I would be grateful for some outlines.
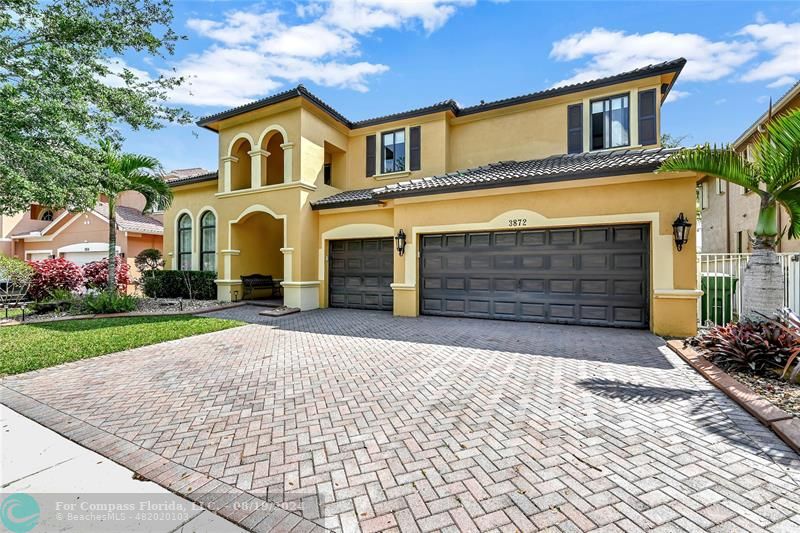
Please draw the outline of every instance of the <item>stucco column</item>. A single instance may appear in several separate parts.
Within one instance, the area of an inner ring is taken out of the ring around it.
[[[231,186],[232,164],[239,161],[238,157],[232,156],[225,156],[221,158],[223,165],[223,192],[228,192],[231,190]]]
[[[293,149],[294,143],[290,142],[287,142],[280,145],[283,151],[284,159],[284,183],[291,183],[293,174],[292,170],[293,160]]]
[[[262,157],[265,158],[271,154],[265,150],[259,148],[248,152],[251,159],[251,188],[255,189],[261,187],[262,161]]]

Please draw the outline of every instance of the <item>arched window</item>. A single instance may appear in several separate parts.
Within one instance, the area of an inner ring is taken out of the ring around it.
[[[213,212],[207,211],[202,216],[200,222],[200,269],[204,271],[216,271],[216,259],[215,250],[216,218]]]
[[[53,214],[52,210],[44,210],[40,216],[40,220],[45,221],[52,221],[53,219]]]
[[[191,270],[192,266],[192,223],[188,214],[182,214],[178,221],[177,252],[177,264],[178,270]]]

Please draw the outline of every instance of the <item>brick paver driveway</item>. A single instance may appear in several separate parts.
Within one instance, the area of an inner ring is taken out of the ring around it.
[[[221,513],[254,530],[308,530],[321,527],[337,530],[456,530],[651,531],[787,531],[800,529],[800,497],[798,456],[664,349],[661,339],[640,331],[435,318],[401,319],[382,313],[340,310],[320,310],[124,352],[3,380],[3,403],[195,500],[224,506]],[[250,512],[232,504],[255,498],[272,500],[292,511]],[[223,312],[225,316],[256,319],[254,308],[245,307]]]

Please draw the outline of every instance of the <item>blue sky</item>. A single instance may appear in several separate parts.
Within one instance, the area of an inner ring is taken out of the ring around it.
[[[663,131],[687,137],[684,144],[731,141],[766,108],[769,97],[778,98],[800,77],[800,4],[787,2],[626,2],[476,2],[468,0],[336,0],[332,3],[272,2],[267,3],[176,1],[174,30],[188,37],[166,61],[149,61],[131,54],[120,60],[148,77],[170,67],[191,78],[192,84],[170,95],[170,101],[202,117],[302,83],[350,119],[356,120],[413,108],[452,98],[465,105],[532,92],[567,82],[585,80],[684,55],[689,62],[663,111]],[[126,132],[125,150],[157,156],[167,169],[201,166],[213,170],[217,167],[216,133],[192,126],[170,126],[158,131]]]

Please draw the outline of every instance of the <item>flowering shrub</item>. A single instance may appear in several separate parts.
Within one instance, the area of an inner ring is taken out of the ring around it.
[[[69,291],[75,291],[83,285],[84,279],[83,271],[78,265],[63,258],[53,258],[28,262],[35,271],[28,291],[30,296],[36,300],[47,298],[55,289],[63,289]]]
[[[108,258],[86,264],[83,268],[83,274],[85,278],[85,286],[88,288],[104,288],[107,286],[108,270]],[[127,286],[130,282],[129,273],[129,267],[126,261],[119,256],[115,256],[115,262],[116,266],[115,275],[119,292],[124,292]]]

